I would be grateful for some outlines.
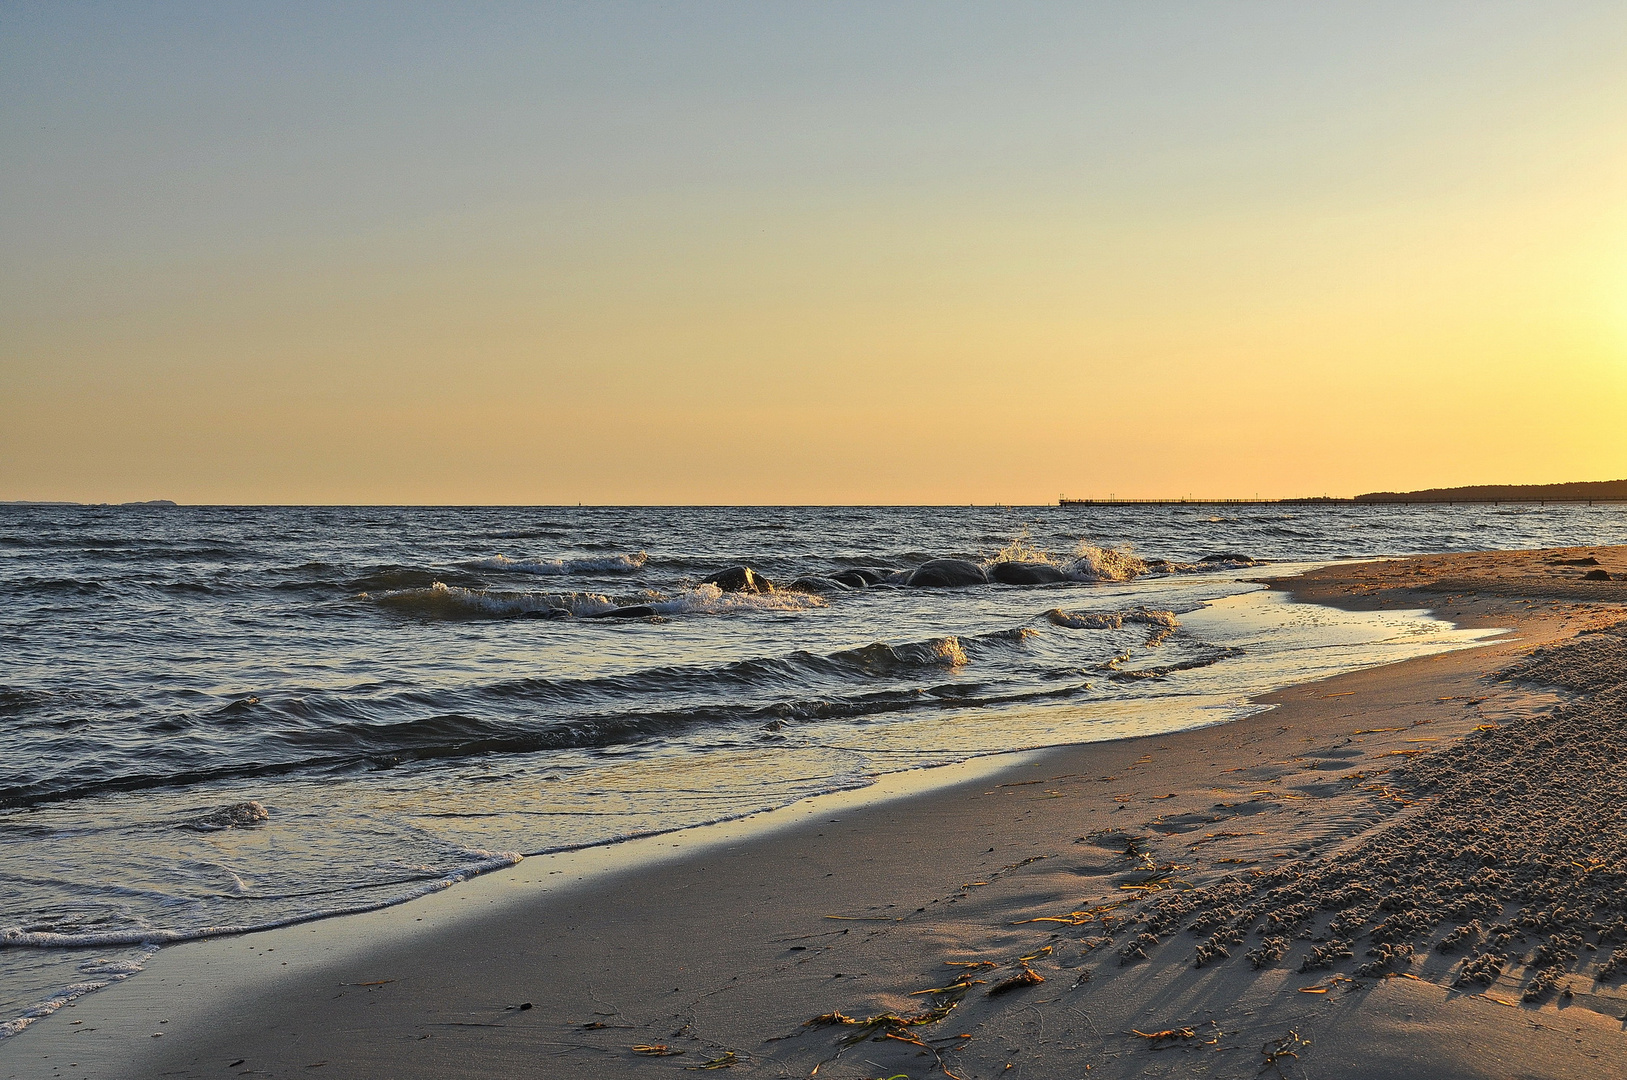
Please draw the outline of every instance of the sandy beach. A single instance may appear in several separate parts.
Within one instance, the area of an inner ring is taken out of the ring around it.
[[[777,814],[778,828],[717,827],[590,852],[541,857],[391,911],[164,949],[137,978],[85,998],[0,1045],[0,1077],[653,1077],[712,1070],[755,1076],[886,1077],[1627,1077],[1627,851],[1627,547],[1452,555],[1337,566],[1273,584],[1302,601],[1349,607],[1427,608],[1464,626],[1510,628],[1488,644],[1293,687],[1259,699],[1275,707],[1242,721],[1173,735],[1077,746],[973,765],[955,787],[815,800]]]

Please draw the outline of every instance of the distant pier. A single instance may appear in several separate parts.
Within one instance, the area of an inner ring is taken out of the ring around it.
[[[1355,504],[1356,500],[1346,498],[1254,499],[1240,498],[1122,499],[1084,499],[1061,497],[1058,505],[1065,507],[1104,506],[1183,505],[1203,506],[1218,505],[1338,505]]]

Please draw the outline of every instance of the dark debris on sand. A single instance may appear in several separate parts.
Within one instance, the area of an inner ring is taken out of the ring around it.
[[[1141,912],[1142,938],[1162,938],[1183,928],[1205,939],[1194,956],[1199,965],[1220,961],[1244,942],[1256,942],[1245,954],[1256,968],[1285,961],[1300,970],[1341,969],[1366,977],[1402,972],[1418,954],[1462,955],[1453,972],[1454,985],[1479,991],[1511,969],[1524,969],[1524,1000],[1541,1001],[1574,971],[1604,982],[1627,978],[1627,736],[1627,622],[1531,653],[1502,677],[1556,687],[1574,695],[1556,711],[1474,731],[1454,746],[1414,759],[1391,779],[1413,805],[1393,822],[1342,853],[1233,876],[1203,888],[1151,896]]]

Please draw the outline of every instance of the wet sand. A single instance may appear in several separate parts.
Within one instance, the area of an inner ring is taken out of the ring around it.
[[[1266,696],[1272,711],[1201,731],[1046,751],[952,787],[870,805],[823,800],[798,807],[774,833],[716,830],[627,846],[625,852],[541,858],[391,912],[164,950],[139,977],[89,997],[0,1045],[0,1076],[653,1077],[711,1068],[747,1075],[851,1078],[1157,1076],[1601,1077],[1627,1075],[1627,952],[1627,776],[1627,548],[1457,555],[1333,567],[1278,584],[1302,600],[1352,607],[1430,608],[1465,625],[1513,628],[1489,645],[1340,676]]]

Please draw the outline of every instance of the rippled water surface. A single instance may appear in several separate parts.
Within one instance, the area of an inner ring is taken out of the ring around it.
[[[1242,715],[1247,695],[1300,679],[1463,644],[1472,637],[1414,612],[1362,617],[1288,603],[1252,584],[1262,560],[1292,564],[1413,552],[1627,541],[1627,510],[1620,506],[990,508],[789,509],[537,508],[209,508],[0,506],[0,1035],[72,992],[133,973],[156,943],[393,902],[522,856],[742,815],[816,793],[863,785],[877,773],[958,761],[977,754],[1189,727]],[[1004,560],[1049,583],[940,586],[924,563],[967,559],[980,575]],[[774,591],[723,591],[702,579],[740,563],[776,582]]]

